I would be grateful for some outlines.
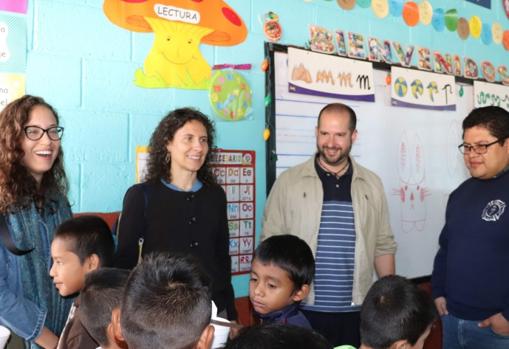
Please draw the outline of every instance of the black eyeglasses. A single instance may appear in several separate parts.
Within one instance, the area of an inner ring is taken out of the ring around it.
[[[458,147],[459,151],[463,154],[467,154],[472,152],[472,151],[480,155],[487,153],[488,147],[489,147],[501,141],[498,139],[488,144],[478,144],[474,145],[464,144],[460,144]]]
[[[24,126],[24,132],[27,138],[33,141],[40,140],[46,132],[50,140],[56,141],[61,139],[63,135],[64,128],[59,126],[51,127],[44,129],[38,126]]]

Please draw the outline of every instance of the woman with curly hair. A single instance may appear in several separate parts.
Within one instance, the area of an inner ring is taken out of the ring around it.
[[[7,326],[26,342],[28,348],[54,348],[67,317],[72,302],[60,297],[48,273],[50,266],[50,244],[56,227],[63,221],[72,216],[67,197],[67,180],[63,165],[63,153],[61,147],[63,128],[59,126],[57,112],[41,98],[27,95],[10,103],[0,113],[0,303],[0,324]]]
[[[125,196],[118,234],[117,266],[124,268],[133,268],[142,256],[152,252],[164,251],[185,253],[195,256],[207,272],[211,280],[212,297],[218,308],[220,314],[232,320],[236,319],[233,289],[231,285],[231,261],[229,255],[229,237],[226,206],[226,196],[222,188],[216,184],[209,168],[210,151],[214,143],[214,127],[208,118],[199,111],[189,108],[175,109],[162,119],[152,135],[149,146],[149,157],[145,182],[135,185],[128,190]]]

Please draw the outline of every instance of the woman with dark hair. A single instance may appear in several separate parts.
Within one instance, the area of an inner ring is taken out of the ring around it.
[[[61,147],[63,128],[59,126],[58,116],[54,109],[41,98],[27,95],[10,103],[0,113],[0,296],[0,324],[8,327],[26,342],[28,348],[54,348],[67,317],[72,300],[66,300],[60,297],[48,273],[50,266],[50,244],[56,227],[63,221],[71,217],[71,210],[67,198],[67,180],[63,165],[63,153]]]
[[[210,151],[214,143],[214,127],[208,118],[199,111],[188,107],[171,111],[159,124],[152,135],[149,146],[149,157],[145,182],[132,186],[125,195],[118,233],[117,266],[130,269],[135,266],[142,256],[152,252],[163,251],[187,253],[196,257],[210,277],[212,297],[218,308],[218,312],[232,320],[236,319],[233,289],[231,285],[231,261],[229,255],[229,237],[226,206],[226,197],[222,188],[216,184],[209,168]]]

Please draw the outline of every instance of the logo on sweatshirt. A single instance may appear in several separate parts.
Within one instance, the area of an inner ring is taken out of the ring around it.
[[[492,200],[487,204],[482,213],[482,219],[486,221],[491,222],[498,221],[504,212],[505,211],[506,205],[503,201],[499,200]]]

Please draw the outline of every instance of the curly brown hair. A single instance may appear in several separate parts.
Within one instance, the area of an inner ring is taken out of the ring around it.
[[[209,164],[212,149],[214,144],[215,132],[214,126],[207,116],[195,109],[191,108],[182,108],[173,110],[161,120],[151,137],[149,147],[149,159],[147,165],[147,174],[145,178],[146,182],[156,182],[163,179],[171,182],[171,175],[170,171],[171,165],[171,160],[167,156],[168,152],[167,147],[168,143],[173,140],[176,132],[188,122],[193,121],[198,121],[205,127],[207,134],[207,141],[209,150],[203,165],[198,171],[197,176],[199,180],[206,184],[214,184],[215,180],[210,169]]]
[[[44,174],[39,189],[35,179],[21,162],[25,154],[21,144],[24,137],[24,127],[29,120],[31,111],[37,106],[43,106],[47,108],[53,113],[58,124],[58,115],[52,106],[45,102],[43,98],[29,95],[25,95],[7,105],[0,113],[0,130],[2,130],[0,137],[0,212],[6,212],[17,207],[23,207],[33,201],[40,205],[47,196],[60,194],[67,195],[68,183],[63,164],[63,152],[61,147],[58,155],[51,169]]]

